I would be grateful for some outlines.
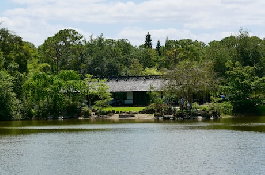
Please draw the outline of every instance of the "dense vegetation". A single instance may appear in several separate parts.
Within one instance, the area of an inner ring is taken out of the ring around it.
[[[150,33],[146,35],[143,45],[133,47],[127,39],[116,40],[103,38],[103,34],[95,38],[85,39],[83,35],[72,29],[61,30],[53,36],[49,37],[37,48],[31,43],[25,41],[19,36],[7,29],[1,27],[0,32],[0,120],[35,118],[45,118],[49,116],[58,116],[62,114],[73,115],[83,110],[86,112],[85,104],[89,101],[89,105],[93,104],[97,108],[102,108],[111,99],[104,82],[92,77],[124,76],[143,75],[163,75],[169,82],[165,89],[166,97],[175,98],[183,97],[192,103],[194,97],[203,94],[209,94],[213,97],[213,101],[222,94],[226,95],[227,102],[233,106],[234,112],[240,113],[255,112],[256,107],[261,105],[265,90],[265,40],[255,36],[250,36],[248,32],[241,29],[238,35],[225,37],[220,41],[213,41],[208,44],[199,41],[187,39],[177,40],[166,39],[164,46],[158,40],[154,49]]]

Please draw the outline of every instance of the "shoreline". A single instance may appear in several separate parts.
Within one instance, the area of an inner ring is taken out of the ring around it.
[[[98,119],[116,119],[114,120],[121,119],[142,119],[146,120],[147,119],[151,120],[152,119],[156,119],[154,116],[154,114],[132,114],[135,116],[133,117],[130,116],[121,118],[120,115],[121,114],[114,114],[110,116],[106,115],[94,117],[91,118]]]

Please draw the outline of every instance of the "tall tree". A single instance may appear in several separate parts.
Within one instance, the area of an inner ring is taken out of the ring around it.
[[[80,51],[76,48],[85,41],[84,40],[83,36],[73,29],[63,29],[65,30],[61,30],[53,36],[52,37],[48,37],[45,41],[39,48],[39,52],[41,53],[42,59],[41,61],[50,64],[51,66],[52,71],[57,73],[58,74],[60,70],[67,70],[71,69],[72,63],[73,62],[77,59],[78,59],[79,54],[78,56],[74,54],[75,52]]]
[[[144,43],[145,48],[147,48],[152,49],[152,43],[151,34],[150,36],[149,31],[147,35],[146,34],[145,45]]]
[[[156,50],[159,56],[161,56],[161,52],[160,49],[161,47],[160,40],[157,41]]]

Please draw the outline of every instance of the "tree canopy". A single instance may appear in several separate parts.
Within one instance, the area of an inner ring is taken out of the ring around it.
[[[181,97],[185,99],[189,102],[193,102],[193,97],[194,95],[198,95],[198,93],[205,93],[213,91],[216,87],[216,79],[215,75],[213,71],[213,67],[211,62],[206,62],[188,61],[186,60],[181,62],[177,65],[175,69],[171,70],[166,74],[166,78],[168,81],[165,88],[166,92],[172,97],[179,98]]]
[[[143,37],[144,41],[141,46],[132,46],[128,39],[113,39],[105,38],[103,34],[97,37],[91,36],[87,39],[74,29],[64,29],[47,38],[40,46],[36,47],[8,29],[0,28],[0,89],[1,105],[0,120],[26,118],[44,118],[50,115],[59,115],[80,109],[86,102],[102,108],[111,98],[103,79],[110,76],[163,75],[168,83],[165,87],[165,96],[183,97],[192,103],[197,95],[208,94],[214,96],[225,93],[226,97],[233,105],[236,112],[243,112],[247,105],[254,109],[264,102],[265,97],[264,93],[265,85],[265,40],[256,36],[250,36],[248,30],[240,29],[238,34],[225,37],[219,41],[212,41],[207,44],[197,40],[185,39],[176,40],[167,38],[163,46],[158,39],[154,50],[152,46],[152,38],[149,32]],[[98,85],[92,86],[89,82],[94,81]]]

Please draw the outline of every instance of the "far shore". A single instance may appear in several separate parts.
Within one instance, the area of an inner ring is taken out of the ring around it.
[[[159,119],[155,117],[154,114],[134,114],[134,115],[132,118],[131,116],[123,117],[121,119],[120,114],[114,114],[112,115],[107,115],[95,116],[88,118],[82,118],[82,117],[78,119],[103,119],[118,120],[122,120],[127,119],[125,120],[129,119],[127,120],[133,119],[142,120],[140,119],[146,120],[150,120]],[[221,118],[230,118],[235,116],[227,115],[223,115],[225,116],[221,116]],[[204,118],[202,117],[198,117],[199,118],[196,118],[200,120]]]
[[[100,118],[107,119],[116,119],[114,120],[119,119],[146,119],[144,120],[149,119],[156,119],[154,116],[154,114],[134,114],[134,117],[128,117],[122,118],[118,117],[121,115],[119,114],[115,114],[111,115],[105,115],[98,117],[99,116],[93,117],[91,118],[100,119]]]

